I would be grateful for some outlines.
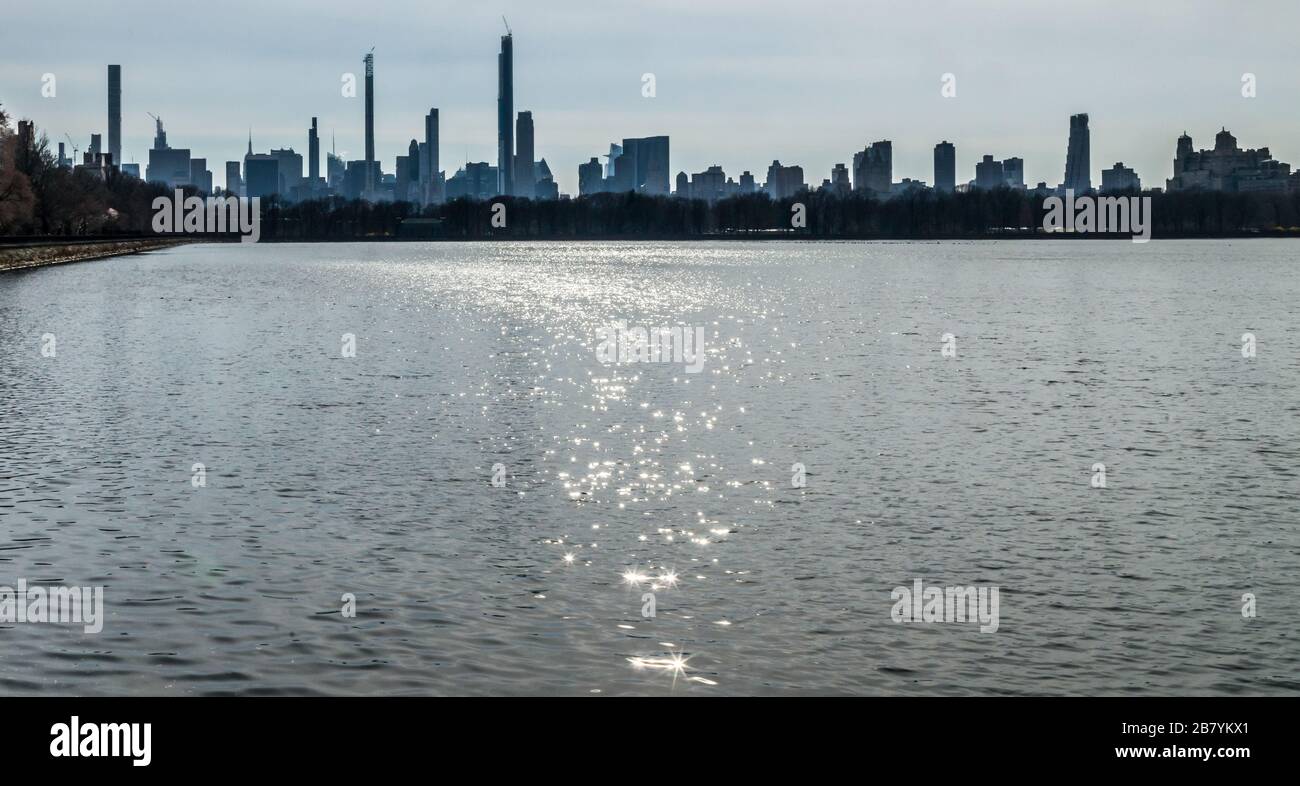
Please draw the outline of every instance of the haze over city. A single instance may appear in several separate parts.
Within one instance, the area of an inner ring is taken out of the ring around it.
[[[1121,160],[1153,187],[1171,175],[1175,141],[1185,129],[1202,148],[1226,125],[1245,147],[1268,147],[1279,161],[1300,161],[1299,56],[1290,42],[1300,18],[1294,3],[1096,3],[1071,8],[1015,1],[977,9],[954,1],[885,6],[857,3],[619,3],[616,26],[577,3],[502,3],[472,8],[445,2],[392,2],[370,7],[338,2],[259,4],[237,0],[205,13],[157,2],[127,2],[55,14],[35,5],[7,9],[5,25],[24,34],[8,37],[0,61],[0,95],[14,117],[31,117],[56,143],[69,133],[83,148],[91,133],[105,133],[105,63],[123,65],[123,161],[146,163],[155,128],[146,111],[163,117],[170,142],[206,157],[220,184],[222,161],[242,159],[251,127],[255,148],[292,147],[304,153],[310,118],[319,117],[322,153],[335,145],[344,159],[363,158],[363,99],[341,96],[341,74],[362,74],[362,54],[376,48],[376,157],[388,172],[413,138],[422,139],[424,112],[440,109],[442,167],[449,176],[465,161],[496,161],[497,52],[505,14],[514,33],[514,109],[534,113],[537,158],[547,160],[562,192],[576,194],[578,166],[625,137],[671,136],[671,171],[697,172],[718,163],[730,174],[762,172],[773,159],[801,166],[815,185],[873,140],[892,139],[894,177],[933,181],[933,145],[944,138],[956,144],[958,181],[970,179],[981,155],[1024,158],[1026,182],[1061,183],[1070,115],[1085,111],[1091,118],[1091,176]],[[1257,78],[1257,97],[1242,98],[1242,74]],[[945,72],[956,76],[956,97],[939,94]],[[42,98],[42,76],[57,77],[57,96]],[[643,97],[643,74],[655,74],[655,98]]]

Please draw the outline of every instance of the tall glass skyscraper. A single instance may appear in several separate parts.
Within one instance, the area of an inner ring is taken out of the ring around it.
[[[308,150],[309,160],[308,165],[309,189],[316,189],[319,176],[319,139],[317,118],[313,117],[311,121],[311,126],[308,133]]]
[[[945,140],[934,146],[934,187],[936,191],[950,193],[955,191],[956,179],[955,146]]]
[[[517,149],[515,159],[516,170],[514,182],[514,195],[529,198],[536,198],[535,187],[536,175],[535,170],[534,129],[531,111],[520,111],[517,120]]]
[[[108,152],[112,157],[112,165],[120,167],[122,163],[121,152],[121,65],[111,64],[108,68],[107,76],[108,84]]]
[[[441,194],[438,188],[438,177],[440,169],[439,150],[439,112],[437,108],[431,108],[425,118],[425,143],[422,150],[422,158],[420,164],[420,178],[424,188],[424,199],[431,202],[436,201],[441,201]]]
[[[363,60],[365,67],[365,146],[365,190],[368,197],[373,192],[377,184],[375,175],[374,126],[374,63],[373,52],[366,54]]]
[[[508,33],[501,38],[501,49],[498,57],[499,71],[498,115],[498,192],[503,195],[513,195],[514,165],[513,50],[512,43],[512,34]]]
[[[1071,116],[1064,185],[1065,189],[1071,189],[1080,194],[1091,190],[1090,169],[1090,136],[1088,124],[1089,118],[1086,113]]]

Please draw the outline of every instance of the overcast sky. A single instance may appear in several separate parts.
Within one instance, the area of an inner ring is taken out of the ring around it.
[[[505,13],[515,34],[515,110],[533,110],[538,158],[546,157],[564,192],[576,193],[577,166],[624,137],[670,135],[672,171],[696,172],[717,163],[733,178],[748,168],[761,182],[772,159],[801,166],[813,186],[872,140],[893,140],[894,176],[933,181],[932,145],[946,138],[957,147],[958,181],[970,180],[981,154],[1024,157],[1028,183],[1062,181],[1070,113],[1091,114],[1093,179],[1117,160],[1136,168],[1145,185],[1161,185],[1171,173],[1176,138],[1185,128],[1202,148],[1226,125],[1246,147],[1268,146],[1276,158],[1300,166],[1300,4],[1292,0],[1136,0],[1065,3],[1036,0],[843,0],[693,0],[500,2],[421,0],[226,0],[216,3],[97,1],[71,3],[7,3],[0,20],[0,101],[14,116],[32,118],[57,143],[69,132],[83,150],[92,132],[106,132],[106,63],[122,64],[124,160],[146,162],[153,129],[147,110],[163,116],[170,144],[206,158],[218,184],[224,181],[224,161],[242,157],[250,125],[256,150],[291,146],[305,154],[310,117],[319,116],[324,160],[332,132],[348,158],[363,157],[363,97],[341,97],[341,74],[362,72],[361,56],[375,46],[377,151],[386,173],[422,129],[423,114],[436,105],[441,115],[441,165],[449,176],[466,160],[495,162],[496,57]],[[941,75],[955,74],[957,97],[941,97]],[[1256,75],[1257,98],[1241,97],[1244,73]],[[40,96],[45,72],[57,77],[55,98]],[[642,97],[644,73],[655,74],[657,97]]]

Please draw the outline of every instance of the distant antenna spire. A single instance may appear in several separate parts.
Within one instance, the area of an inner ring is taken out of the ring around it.
[[[248,144],[248,155],[252,155],[253,153],[251,133],[251,126],[249,127]]]

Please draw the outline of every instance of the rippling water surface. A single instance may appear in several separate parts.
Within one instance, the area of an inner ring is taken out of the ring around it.
[[[107,623],[97,636],[72,626],[0,623],[0,694],[325,694],[1300,693],[1300,536],[1300,286],[1294,242],[1257,242],[691,243],[208,245],[0,276],[0,581],[104,586]],[[929,584],[1000,587],[1000,627],[892,622],[890,590],[920,578]],[[689,375],[681,363],[600,364],[597,329],[617,318],[636,325],[704,327],[704,371]],[[1242,333],[1257,336],[1258,357],[1242,358]],[[1243,594],[1256,595],[1258,617],[1242,617]],[[1096,462],[1106,464],[1107,488],[1091,487]],[[356,357],[341,357],[343,334],[356,335]],[[345,592],[356,595],[356,618],[340,613]],[[57,337],[57,357],[40,354],[45,333]],[[791,486],[794,463],[806,466],[806,487]],[[955,335],[956,358],[940,353],[944,333]],[[656,616],[643,617],[643,594],[654,593]],[[192,485],[194,463],[206,466],[206,486]]]

